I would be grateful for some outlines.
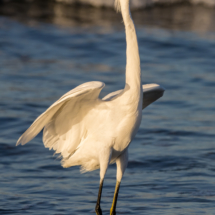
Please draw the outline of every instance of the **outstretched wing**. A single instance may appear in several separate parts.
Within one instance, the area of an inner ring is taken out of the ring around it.
[[[149,105],[161,97],[162,97],[165,90],[164,88],[157,84],[145,84],[147,85],[142,85],[143,91],[143,104],[142,109],[146,108]],[[113,92],[104,97],[102,100],[107,101],[109,101],[113,99],[121,93],[123,92],[123,90],[120,90]]]
[[[143,104],[142,109],[146,108],[149,105],[157,100],[161,97],[163,96],[165,89],[159,85],[157,84],[145,84],[147,85],[142,85],[143,89]]]
[[[33,122],[33,123],[18,140],[16,145],[22,144],[23,145],[32,140],[44,127],[43,136],[43,141],[46,148],[53,149],[58,153],[61,153],[63,157],[69,156],[70,153],[76,149],[81,140],[80,139],[84,134],[84,130],[80,128],[80,125],[88,111],[89,111],[93,104],[93,102],[97,100],[100,93],[105,84],[101,82],[87,82],[75,88],[64,95],[52,105]]]

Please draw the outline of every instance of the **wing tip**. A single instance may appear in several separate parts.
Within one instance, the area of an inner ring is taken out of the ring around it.
[[[27,143],[24,138],[26,137],[22,136],[24,135],[20,136],[21,137],[17,140],[16,145],[16,146],[21,145],[25,145]]]
[[[165,92],[163,91],[167,90],[162,86],[158,84],[152,83],[153,84],[148,84],[142,85],[143,91],[146,91],[154,89],[161,91]]]
[[[23,143],[21,141],[22,136],[17,140],[16,145],[17,146]]]
[[[145,84],[147,85],[142,85],[143,91],[143,104],[142,109],[146,108],[148,106],[152,103],[156,101],[164,95],[165,88],[157,84]]]

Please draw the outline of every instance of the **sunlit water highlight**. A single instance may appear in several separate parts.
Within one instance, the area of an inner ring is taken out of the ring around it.
[[[40,22],[21,22],[5,17],[0,17],[0,158],[0,214],[56,214],[93,214],[99,183],[99,172],[96,171],[80,175],[78,167],[64,169],[60,166],[60,162],[53,156],[53,152],[44,148],[41,139],[41,134],[28,144],[23,147],[15,147],[16,140],[28,127],[37,116],[62,95],[79,84],[89,81],[96,80],[105,82],[106,86],[102,92],[102,97],[110,92],[123,88],[124,84],[125,52],[125,41],[123,28],[120,22],[109,28],[97,24],[89,26],[76,24],[62,28],[62,25]],[[215,36],[214,31],[206,31],[202,34],[195,31],[167,28],[138,24],[137,28],[140,50],[143,83],[158,83],[167,88],[164,97],[143,111],[143,120],[137,136],[130,146],[129,153],[129,164],[123,179],[118,201],[117,214],[150,214],[154,215],[205,214],[209,215],[214,214],[215,206],[215,148],[214,144],[215,132],[215,119],[214,115],[215,107]],[[102,206],[105,215],[109,213],[115,185],[115,165],[111,165],[107,172],[102,199]]]

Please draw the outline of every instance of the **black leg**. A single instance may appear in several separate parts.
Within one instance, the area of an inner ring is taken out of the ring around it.
[[[116,207],[118,195],[119,190],[120,186],[120,182],[117,181],[116,185],[115,190],[113,201],[112,206],[110,211],[110,215],[116,215]]]
[[[102,215],[102,211],[100,207],[101,193],[102,195],[103,180],[100,184],[98,195],[97,201],[95,209],[96,214],[98,215]]]

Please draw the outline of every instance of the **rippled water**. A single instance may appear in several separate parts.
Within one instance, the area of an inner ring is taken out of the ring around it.
[[[104,81],[106,85],[102,92],[102,97],[110,92],[123,88],[124,84],[125,52],[125,41],[123,27],[117,17],[113,18],[114,24],[109,19],[111,13],[108,9],[101,12],[105,24],[91,21],[90,24],[86,21],[67,18],[70,22],[56,23],[53,18],[45,21],[39,18],[24,20],[26,14],[20,16],[14,15],[9,18],[5,12],[0,18],[0,156],[0,214],[93,214],[96,201],[99,183],[99,170],[81,175],[78,167],[63,169],[53,153],[42,146],[41,134],[29,143],[24,146],[15,147],[16,141],[34,119],[63,94],[81,83],[94,80]],[[158,83],[165,87],[166,91],[163,97],[143,111],[143,120],[138,133],[130,146],[129,153],[129,164],[123,179],[118,201],[117,214],[160,214],[164,215],[205,214],[210,215],[215,214],[215,146],[214,142],[215,134],[215,35],[213,21],[210,28],[199,31],[197,26],[193,29],[190,25],[190,19],[181,27],[174,28],[168,19],[157,18],[145,23],[141,22],[140,11],[136,19],[140,50],[143,83]],[[111,165],[106,175],[102,199],[102,208],[105,214],[109,214],[115,183],[115,165]],[[86,11],[95,9],[85,7]],[[164,26],[156,24],[162,22]]]

